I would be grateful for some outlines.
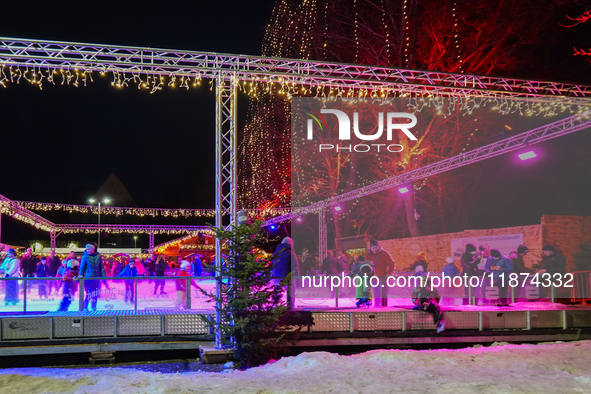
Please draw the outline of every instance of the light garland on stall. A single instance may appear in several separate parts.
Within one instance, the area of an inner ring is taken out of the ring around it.
[[[203,244],[205,245],[197,244],[189,244],[185,245],[180,245],[180,250],[215,250],[215,244]]]
[[[111,228],[104,226],[92,228],[84,228],[82,224],[80,228],[66,228],[60,230],[64,234],[96,234],[100,232],[102,233],[115,234],[157,234],[176,235],[188,233],[193,234],[201,233],[208,235],[214,235],[213,230],[201,230],[197,231],[179,228],[168,229],[164,227],[154,226],[151,228],[148,226],[143,226],[146,228],[122,228],[124,229]]]
[[[215,217],[215,209],[187,209],[181,208],[177,209],[159,208],[114,207],[101,205],[100,211],[101,215],[113,215],[117,216],[128,215],[143,217],[147,216],[154,217],[162,217],[183,218],[200,217],[211,218]],[[95,205],[80,205],[56,203],[33,202],[27,201],[14,201],[27,210],[44,211],[63,211],[73,213],[98,214],[98,207]],[[268,209],[248,209],[248,213],[250,217],[258,217],[282,215],[290,212],[290,208],[272,208]]]
[[[161,253],[163,252],[170,247],[174,247],[179,246],[184,242],[192,239],[199,235],[196,233],[192,233],[183,237],[172,240],[155,246],[154,249],[155,252]],[[210,235],[215,236],[215,234],[212,230]]]

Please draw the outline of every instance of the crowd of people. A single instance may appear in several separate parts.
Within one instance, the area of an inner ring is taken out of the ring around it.
[[[191,261],[183,260],[177,263],[168,258],[165,254],[160,254],[154,259],[148,257],[144,259],[134,258],[124,255],[114,258],[103,259],[97,250],[96,243],[89,243],[80,259],[73,250],[62,261],[52,249],[48,256],[35,256],[30,247],[19,259],[14,249],[7,250],[7,255],[0,266],[0,275],[4,278],[61,278],[59,280],[35,281],[38,293],[40,299],[47,299],[52,296],[63,297],[58,310],[66,312],[79,288],[78,281],[83,278],[85,291],[84,310],[96,310],[102,287],[110,288],[106,278],[152,277],[154,284],[153,294],[162,296],[167,294],[165,290],[165,276],[208,276],[209,260],[194,256]],[[16,305],[19,301],[19,280],[7,280],[5,284],[5,305]],[[180,307],[186,306],[186,280],[179,279],[174,282],[177,295],[175,306]],[[135,287],[134,280],[124,279],[125,288],[124,303],[135,303]],[[26,292],[30,293],[33,286],[29,285]],[[191,283],[196,287],[195,281]]]

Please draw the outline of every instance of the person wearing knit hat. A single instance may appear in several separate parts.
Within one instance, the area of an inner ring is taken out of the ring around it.
[[[20,262],[16,255],[16,251],[14,249],[10,249],[7,251],[7,255],[0,266],[0,271],[4,272],[2,276],[8,278],[17,276],[20,269]],[[18,281],[14,280],[5,280],[5,306],[10,304],[15,305],[19,302],[18,291]]]
[[[493,286],[499,288],[499,306],[508,306],[507,301],[507,292],[508,288],[507,285],[509,274],[513,272],[513,266],[510,259],[502,255],[498,249],[492,249],[490,252],[490,256],[487,260],[485,267],[485,271],[492,274],[493,278]]]
[[[470,243],[469,242],[466,246],[466,252],[476,252],[477,250],[474,244]]]
[[[523,258],[530,250],[524,245],[519,245],[516,252],[515,251],[515,256],[511,256],[511,261],[513,265],[513,272],[518,273],[516,274],[529,273],[533,271],[526,267],[525,266]]]
[[[553,245],[547,244],[542,248],[543,254],[541,265],[549,274],[553,275],[557,273],[563,276],[566,272],[566,259],[561,250],[557,249]]]
[[[466,246],[466,252],[463,253],[460,259],[460,264],[462,269],[462,273],[470,277],[474,276],[478,276],[478,265],[480,261],[477,255],[476,256],[477,249],[474,244],[468,243]],[[465,297],[463,301],[464,305],[468,304],[469,298],[469,289],[467,286],[465,289]],[[481,292],[479,287],[474,289],[476,297],[476,293],[480,294]]]
[[[460,272],[458,268],[454,265],[455,261],[453,257],[447,257],[446,260],[446,264],[443,268],[442,271],[443,275],[451,277],[458,276],[460,275]]]
[[[395,263],[390,253],[381,248],[377,240],[371,238],[370,245],[370,251],[366,255],[365,260],[370,261],[373,263],[375,270],[375,274],[377,277],[385,277],[395,270]],[[387,298],[374,298],[374,307],[378,307],[387,306]],[[384,279],[380,278],[380,281],[377,287],[380,288],[383,284]]]

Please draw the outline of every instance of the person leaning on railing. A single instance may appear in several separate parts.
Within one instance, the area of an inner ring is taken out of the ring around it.
[[[7,278],[17,277],[20,269],[20,262],[16,255],[16,251],[13,249],[8,249],[7,256],[0,267],[0,269],[3,273],[3,276]],[[5,305],[13,304],[14,306],[19,301],[18,296],[18,281],[14,280],[6,280],[5,299]]]

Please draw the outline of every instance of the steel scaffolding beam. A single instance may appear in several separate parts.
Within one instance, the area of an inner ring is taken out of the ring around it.
[[[208,227],[204,226],[167,225],[133,225],[111,224],[56,224],[55,226],[64,233],[76,233],[82,231],[88,234],[93,234],[98,232],[119,233],[137,233],[172,234],[195,233],[201,232],[206,233],[211,233],[211,231]]]
[[[8,215],[16,219],[24,222],[43,231],[51,231],[57,229],[57,225],[46,219],[22,207],[17,203],[9,199],[2,195],[0,195],[0,213]]]
[[[452,157],[372,184],[343,194],[320,201],[305,207],[297,208],[292,208],[292,213],[284,215],[265,221],[264,226],[267,226],[291,219],[291,217],[312,213],[317,213],[326,208],[343,202],[352,200],[376,193],[400,185],[412,182],[468,165],[539,143],[584,129],[591,127],[591,111],[587,111],[516,135]]]
[[[318,247],[319,255],[319,259],[321,266],[324,260],[327,256],[327,226],[325,214],[326,214],[325,209],[321,208],[318,212],[319,237],[319,249]]]
[[[229,228],[235,225],[237,216],[236,203],[236,169],[236,158],[237,136],[236,124],[237,116],[236,100],[237,90],[237,79],[235,73],[220,73],[216,77],[216,84],[215,88],[216,94],[216,204],[215,227],[220,228]],[[222,245],[226,241],[216,237],[216,295],[219,301],[222,297],[223,263]],[[221,302],[217,302],[216,306],[215,327],[215,334],[216,348],[221,349],[223,333],[221,326],[222,321]]]
[[[587,98],[591,95],[591,86],[545,81],[531,81],[520,79],[470,75],[433,71],[405,69],[377,66],[291,59],[151,48],[10,38],[0,38],[0,65],[28,67],[32,69],[70,70],[107,72],[137,75],[156,75],[185,77],[220,78],[267,82],[284,82],[316,86],[395,91],[453,95],[484,95],[499,94],[509,97],[552,97]]]
[[[150,258],[154,259],[154,233],[153,231],[149,233],[149,252]]]

